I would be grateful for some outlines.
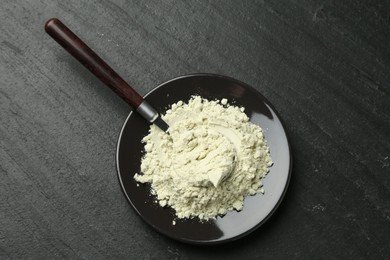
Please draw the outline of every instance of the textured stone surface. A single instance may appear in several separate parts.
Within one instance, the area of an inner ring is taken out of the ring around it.
[[[0,12],[0,258],[85,258],[89,259],[136,258],[255,258],[355,258],[390,259],[390,7],[388,1],[294,1],[103,1],[2,1]],[[215,247],[196,247],[178,243],[162,236],[143,223],[127,202],[120,189],[115,170],[115,151],[118,134],[130,108],[82,67],[43,31],[44,21],[57,16],[83,39],[142,94],[164,81],[179,75],[197,72],[212,72],[231,76],[254,86],[273,103],[285,121],[293,147],[294,165],[292,181],[285,200],[270,221],[248,237],[228,245]]]

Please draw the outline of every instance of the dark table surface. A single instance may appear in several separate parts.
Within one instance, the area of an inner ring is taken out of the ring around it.
[[[357,0],[339,1],[103,1],[1,1],[0,18],[0,258],[82,258],[91,259],[136,258],[198,258],[337,259],[390,259],[390,2]],[[285,121],[294,156],[293,175],[284,202],[268,222],[246,238],[225,245],[209,247],[193,246],[176,242],[159,234],[142,221],[124,197],[118,181],[115,165],[116,142],[122,125],[130,110],[129,106],[90,74],[43,31],[44,22],[51,17],[58,17],[78,34],[143,95],[162,82],[183,74],[206,72],[228,75],[252,85],[272,102]]]

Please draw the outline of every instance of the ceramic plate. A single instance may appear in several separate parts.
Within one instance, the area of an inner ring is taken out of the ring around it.
[[[159,232],[179,241],[196,244],[213,244],[227,242],[240,238],[256,229],[268,219],[279,205],[286,191],[291,174],[292,162],[290,148],[284,127],[278,114],[268,100],[255,89],[237,80],[224,76],[208,74],[195,74],[176,78],[160,85],[147,94],[144,98],[157,109],[160,113],[164,113],[170,105],[181,100],[186,102],[194,95],[199,95],[208,99],[218,99],[227,98],[230,104],[245,107],[245,112],[253,123],[263,128],[265,138],[270,148],[271,157],[274,163],[266,177],[263,181],[265,193],[247,197],[244,202],[244,208],[241,212],[233,211],[224,216],[211,220],[202,222],[197,219],[177,219],[172,208],[159,206],[154,196],[150,195],[150,184],[138,184],[133,178],[134,174],[140,172],[140,165],[144,150],[141,140],[148,132],[149,126],[147,122],[136,113],[130,113],[123,126],[119,137],[116,156],[118,176],[125,195],[130,203],[139,215],[149,224]]]

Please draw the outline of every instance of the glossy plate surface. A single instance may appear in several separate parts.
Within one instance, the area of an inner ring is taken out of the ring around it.
[[[269,101],[256,90],[246,84],[228,77],[210,74],[195,74],[177,78],[162,84],[147,94],[145,99],[163,114],[170,105],[181,100],[186,102],[194,95],[199,95],[208,99],[218,99],[227,98],[230,104],[245,107],[245,113],[249,116],[252,123],[259,125],[263,128],[265,138],[270,148],[271,157],[274,163],[269,173],[263,181],[265,194],[258,194],[254,196],[248,196],[245,200],[243,210],[239,212],[233,211],[221,217],[201,223],[198,219],[176,219],[173,209],[166,207],[162,208],[155,201],[155,197],[150,194],[150,184],[137,184],[133,178],[134,174],[140,172],[140,165],[144,150],[141,140],[148,132],[149,126],[147,122],[136,113],[130,113],[123,126],[118,142],[116,158],[119,181],[127,198],[138,214],[149,224],[160,232],[174,239],[193,244],[213,244],[226,242],[237,239],[256,229],[268,219],[280,204],[288,185],[291,173],[292,163],[290,148],[284,127],[279,116]],[[175,219],[176,225],[172,224]]]

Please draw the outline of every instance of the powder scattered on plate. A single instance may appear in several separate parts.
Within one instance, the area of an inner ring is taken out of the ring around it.
[[[145,155],[142,160],[141,167],[141,174],[135,174],[134,178],[138,182],[151,184],[151,193],[156,195],[159,205],[163,207],[170,206],[175,210],[178,218],[186,218],[197,217],[203,221],[226,213],[231,210],[242,210],[246,196],[264,192],[261,180],[267,174],[272,163],[267,145],[260,127],[250,122],[243,108],[229,105],[226,99],[211,101],[195,96],[186,103],[180,101],[172,105],[170,109],[162,117],[170,126],[168,135],[152,124],[148,135],[142,140],[145,145]]]

